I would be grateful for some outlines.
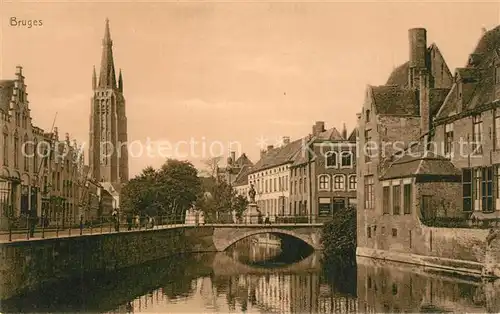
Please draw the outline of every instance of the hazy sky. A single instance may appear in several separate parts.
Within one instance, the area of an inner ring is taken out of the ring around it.
[[[366,84],[383,85],[393,68],[408,59],[408,28],[425,27],[428,31],[428,44],[436,42],[453,72],[455,68],[463,66],[482,34],[482,27],[489,29],[498,25],[500,9],[499,3],[388,3],[364,3],[220,2],[216,3],[198,2],[145,3],[122,1],[99,3],[95,1],[33,1],[29,3],[3,0],[0,5],[1,29],[0,79],[13,79],[16,65],[21,64],[24,68],[34,124],[49,131],[56,111],[60,135],[68,132],[80,142],[88,142],[92,66],[99,68],[105,17],[109,17],[114,49],[115,67],[123,71],[125,96],[127,103],[129,141],[167,141],[172,144],[193,139],[197,142],[193,156],[187,158],[197,165],[208,155],[210,146],[215,154],[221,145],[227,154],[229,142],[238,141],[254,162],[259,158],[258,138],[265,137],[272,145],[280,136],[290,136],[292,140],[308,134],[315,120],[325,121],[327,128],[334,126],[340,129],[345,121],[350,131],[355,125],[356,114],[361,108]],[[148,165],[159,166],[164,160],[154,151],[152,156],[130,157],[131,177]],[[43,20],[41,27],[14,27],[10,25],[11,16],[19,20]],[[189,153],[185,144],[181,152]]]

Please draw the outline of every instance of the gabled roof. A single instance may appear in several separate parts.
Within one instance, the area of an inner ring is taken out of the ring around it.
[[[247,157],[245,153],[242,153],[242,154],[235,162],[236,165],[241,166],[245,166],[245,165],[249,166],[253,166],[253,164],[249,158]]]
[[[402,87],[404,87],[408,86],[408,79],[409,61],[407,61],[399,66],[393,70],[388,79],[386,83],[386,85],[394,85]]]
[[[250,173],[255,173],[255,172],[267,169],[288,163],[293,162],[293,158],[297,152],[302,150],[302,146],[308,142],[306,138],[302,138],[294,141],[285,146],[274,148],[266,152],[261,158],[255,165],[252,169]]]
[[[387,115],[419,115],[418,98],[417,91],[394,85],[384,86],[371,86],[374,105],[376,109],[376,114]]]
[[[0,110],[4,111],[4,113],[8,113],[10,108],[10,103],[14,88],[15,82],[14,80],[0,80]]]
[[[232,185],[235,186],[239,186],[248,185],[248,176],[250,172],[251,168],[250,166],[246,165],[241,168],[241,169]]]
[[[494,78],[494,61],[499,62],[500,58],[498,52],[500,45],[500,26],[499,26],[485,33],[479,41],[473,53],[470,55],[468,64],[465,68],[461,68],[456,71],[458,79],[462,79],[462,82],[455,83],[437,115],[437,119],[449,117],[462,111],[472,110],[479,106],[493,102],[496,98],[494,94],[494,87],[495,83]],[[461,100],[458,91],[458,84],[462,84],[462,96]]]

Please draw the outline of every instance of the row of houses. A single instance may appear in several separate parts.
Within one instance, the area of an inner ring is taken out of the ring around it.
[[[357,177],[356,172],[356,129],[348,134],[346,127],[340,132],[335,128],[326,129],[324,121],[318,121],[312,127],[312,133],[293,141],[288,137],[283,138],[283,143],[280,147],[269,146],[261,152],[260,160],[254,164],[243,154],[236,160],[234,151],[230,156],[226,167],[219,170],[223,178],[233,186],[240,195],[247,196],[252,184],[256,192],[255,200],[262,214],[269,216],[271,221],[281,217],[297,216],[308,217],[331,217],[336,210],[349,206],[356,208]]]
[[[56,126],[49,133],[34,125],[24,76],[22,71],[22,67],[18,66],[14,79],[0,80],[0,127],[2,131],[0,159],[0,201],[2,209],[1,216],[1,227],[7,227],[8,219],[32,216],[43,217],[46,224],[56,224],[63,225],[79,221],[80,215],[84,215],[85,220],[96,217],[104,211],[111,211],[108,204],[114,202],[114,196],[99,183],[87,178],[88,168],[83,165],[83,148],[75,140],[71,141],[68,133],[61,139]],[[20,218],[21,223],[27,220]]]

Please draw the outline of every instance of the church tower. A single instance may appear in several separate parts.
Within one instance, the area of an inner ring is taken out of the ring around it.
[[[93,95],[91,101],[90,132],[89,151],[89,164],[92,177],[96,180],[109,183],[113,186],[115,190],[119,191],[122,184],[128,182],[128,156],[127,133],[127,121],[125,109],[125,100],[123,94],[123,80],[121,70],[120,70],[117,83],[113,57],[111,34],[110,36],[109,19],[106,20],[104,37],[102,41],[103,47],[99,77],[96,76],[96,71],[94,66],[92,81]]]

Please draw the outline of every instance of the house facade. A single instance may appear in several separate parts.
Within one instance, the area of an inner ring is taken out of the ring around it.
[[[0,201],[2,205],[2,217],[8,216],[17,221],[17,225],[22,225],[23,217],[30,216],[45,217],[45,223],[54,224],[57,220],[61,226],[75,219],[78,213],[79,193],[79,184],[83,163],[83,155],[80,147],[66,135],[65,139],[59,139],[57,128],[48,133],[33,124],[25,79],[21,66],[17,66],[15,79],[5,80],[0,80],[0,127],[2,131],[2,143],[0,155],[1,172],[0,177]]]
[[[357,182],[355,161],[356,151],[356,129],[348,137],[345,125],[341,134],[336,128],[326,129],[323,121],[318,121],[313,126],[311,136],[302,150],[297,153],[290,168],[290,210],[295,215],[329,218],[333,216],[335,212],[349,206],[356,208],[356,196]]]
[[[499,273],[495,261],[500,257],[492,253],[491,248],[500,245],[499,240],[488,239],[488,230],[470,226],[471,218],[495,217],[494,170],[494,154],[493,141],[485,139],[494,137],[494,110],[496,99],[494,91],[496,49],[500,33],[498,28],[485,33],[471,57],[467,69],[458,69],[453,77],[435,43],[427,47],[427,34],[424,28],[409,29],[410,56],[409,61],[393,71],[386,85],[380,86],[368,86],[362,111],[358,119],[359,136],[357,164],[358,181],[360,186],[358,190],[357,235],[357,255],[423,264],[470,273]],[[489,129],[484,128],[488,119]],[[474,152],[479,152],[476,159]]]

